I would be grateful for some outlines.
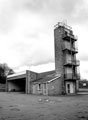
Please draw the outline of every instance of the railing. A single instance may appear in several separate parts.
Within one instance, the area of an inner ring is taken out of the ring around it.
[[[76,60],[76,65],[79,66],[80,65],[80,61],[78,60]]]
[[[78,52],[78,48],[76,47],[71,47],[70,45],[64,44],[63,46],[63,50],[70,50],[77,53]]]
[[[74,80],[79,80],[80,78],[80,74],[78,73],[72,74],[74,73],[65,73],[64,78],[65,76],[65,80],[71,80],[69,79]]]
[[[63,22],[59,22],[53,27],[56,28],[60,27],[60,26],[65,28],[69,30],[72,30],[72,27],[69,26]]]
[[[77,40],[78,38],[78,36],[74,35],[74,39]]]
[[[62,37],[66,39],[66,37],[69,41],[71,37],[72,41],[73,40],[77,41],[78,37],[70,33],[67,32],[63,34]]]
[[[65,62],[64,66],[65,65],[74,65],[79,66],[80,65],[80,61],[78,60],[70,60],[66,59]]]
[[[74,52],[78,53],[78,48],[77,47],[73,47],[70,49]]]

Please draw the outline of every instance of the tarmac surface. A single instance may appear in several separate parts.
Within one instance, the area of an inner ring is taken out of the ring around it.
[[[10,93],[0,92],[0,120],[88,120],[88,95],[82,95],[66,96],[59,96],[55,97],[51,96],[45,96],[29,95],[18,93]]]

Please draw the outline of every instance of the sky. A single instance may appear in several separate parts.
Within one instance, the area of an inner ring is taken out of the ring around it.
[[[0,63],[7,63],[9,67],[10,67],[16,72],[22,71],[28,69],[38,72],[41,72],[50,70],[55,69],[54,60],[54,25],[58,23],[59,22],[65,22],[73,28],[74,34],[78,36],[78,42],[77,44],[79,52],[76,58],[80,60],[80,69],[81,77],[87,79],[88,79],[88,34],[87,36],[88,30],[88,1],[86,0],[0,0]]]

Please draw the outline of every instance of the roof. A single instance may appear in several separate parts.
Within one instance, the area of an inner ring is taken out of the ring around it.
[[[42,78],[38,79],[32,82],[35,83],[44,83],[48,82],[48,83],[53,81],[57,79],[58,78],[60,78],[60,75],[56,76],[58,75],[53,74],[49,75],[48,75]]]
[[[21,72],[13,74],[7,76],[7,80],[11,80],[24,78],[26,77],[26,71],[22,71],[24,72]]]
[[[37,79],[42,78],[43,78],[48,75],[55,74],[55,70],[51,70],[53,71],[48,71],[40,73],[38,73]]]
[[[26,71],[22,71],[22,72],[15,73],[7,76],[7,78],[14,77],[19,75],[26,74]]]

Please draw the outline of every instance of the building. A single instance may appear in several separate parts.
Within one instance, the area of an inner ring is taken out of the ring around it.
[[[80,77],[79,76],[77,69],[79,65],[79,60],[76,59],[76,55],[78,52],[78,50],[76,46],[77,38],[73,33],[72,28],[68,26],[63,23],[61,23],[59,22],[55,27],[54,31],[54,35],[55,51],[55,69],[54,71],[50,71],[42,73],[37,73],[30,71],[25,71],[24,73],[16,74],[11,75],[7,77],[7,91],[13,91],[29,93],[34,94],[52,95],[67,94],[74,94],[77,92],[78,86],[78,81]]]
[[[78,94],[88,94],[88,80],[86,79],[81,79],[80,81],[79,79],[78,86],[79,84]]]
[[[72,29],[71,27],[59,22],[55,27],[54,32],[55,48],[55,65],[56,75],[61,74],[61,78],[59,80],[59,94],[61,94],[65,92],[67,94],[72,93],[76,93],[77,89],[77,82],[79,79],[79,74],[77,72],[77,68],[79,65],[79,60],[76,60],[76,55],[78,52],[78,50],[76,46],[77,38],[73,33]]]
[[[7,90],[5,91],[12,92],[23,92],[29,94],[27,93],[31,93],[30,85],[30,81],[35,80],[37,75],[35,72],[30,71],[26,70],[27,71],[22,71],[24,72],[14,74],[7,76],[7,89],[6,87]]]
[[[58,87],[59,85],[59,80],[60,76],[56,76],[56,74],[51,74],[47,75],[36,80],[32,82],[31,86],[32,88],[32,92],[33,94],[37,94],[50,95],[58,95],[59,91]]]
[[[28,94],[36,94],[51,95],[57,95],[58,93],[58,89],[55,87],[58,87],[57,84],[59,85],[59,82],[58,81],[60,76],[56,76],[55,71],[54,69],[54,71],[50,71],[42,73],[36,73],[31,71],[25,70],[27,71],[23,71],[23,72],[10,75],[7,78],[7,86],[6,90],[7,89],[6,91],[11,92],[20,92]]]
[[[88,80],[86,79],[81,79],[79,82],[79,89],[88,89]]]

